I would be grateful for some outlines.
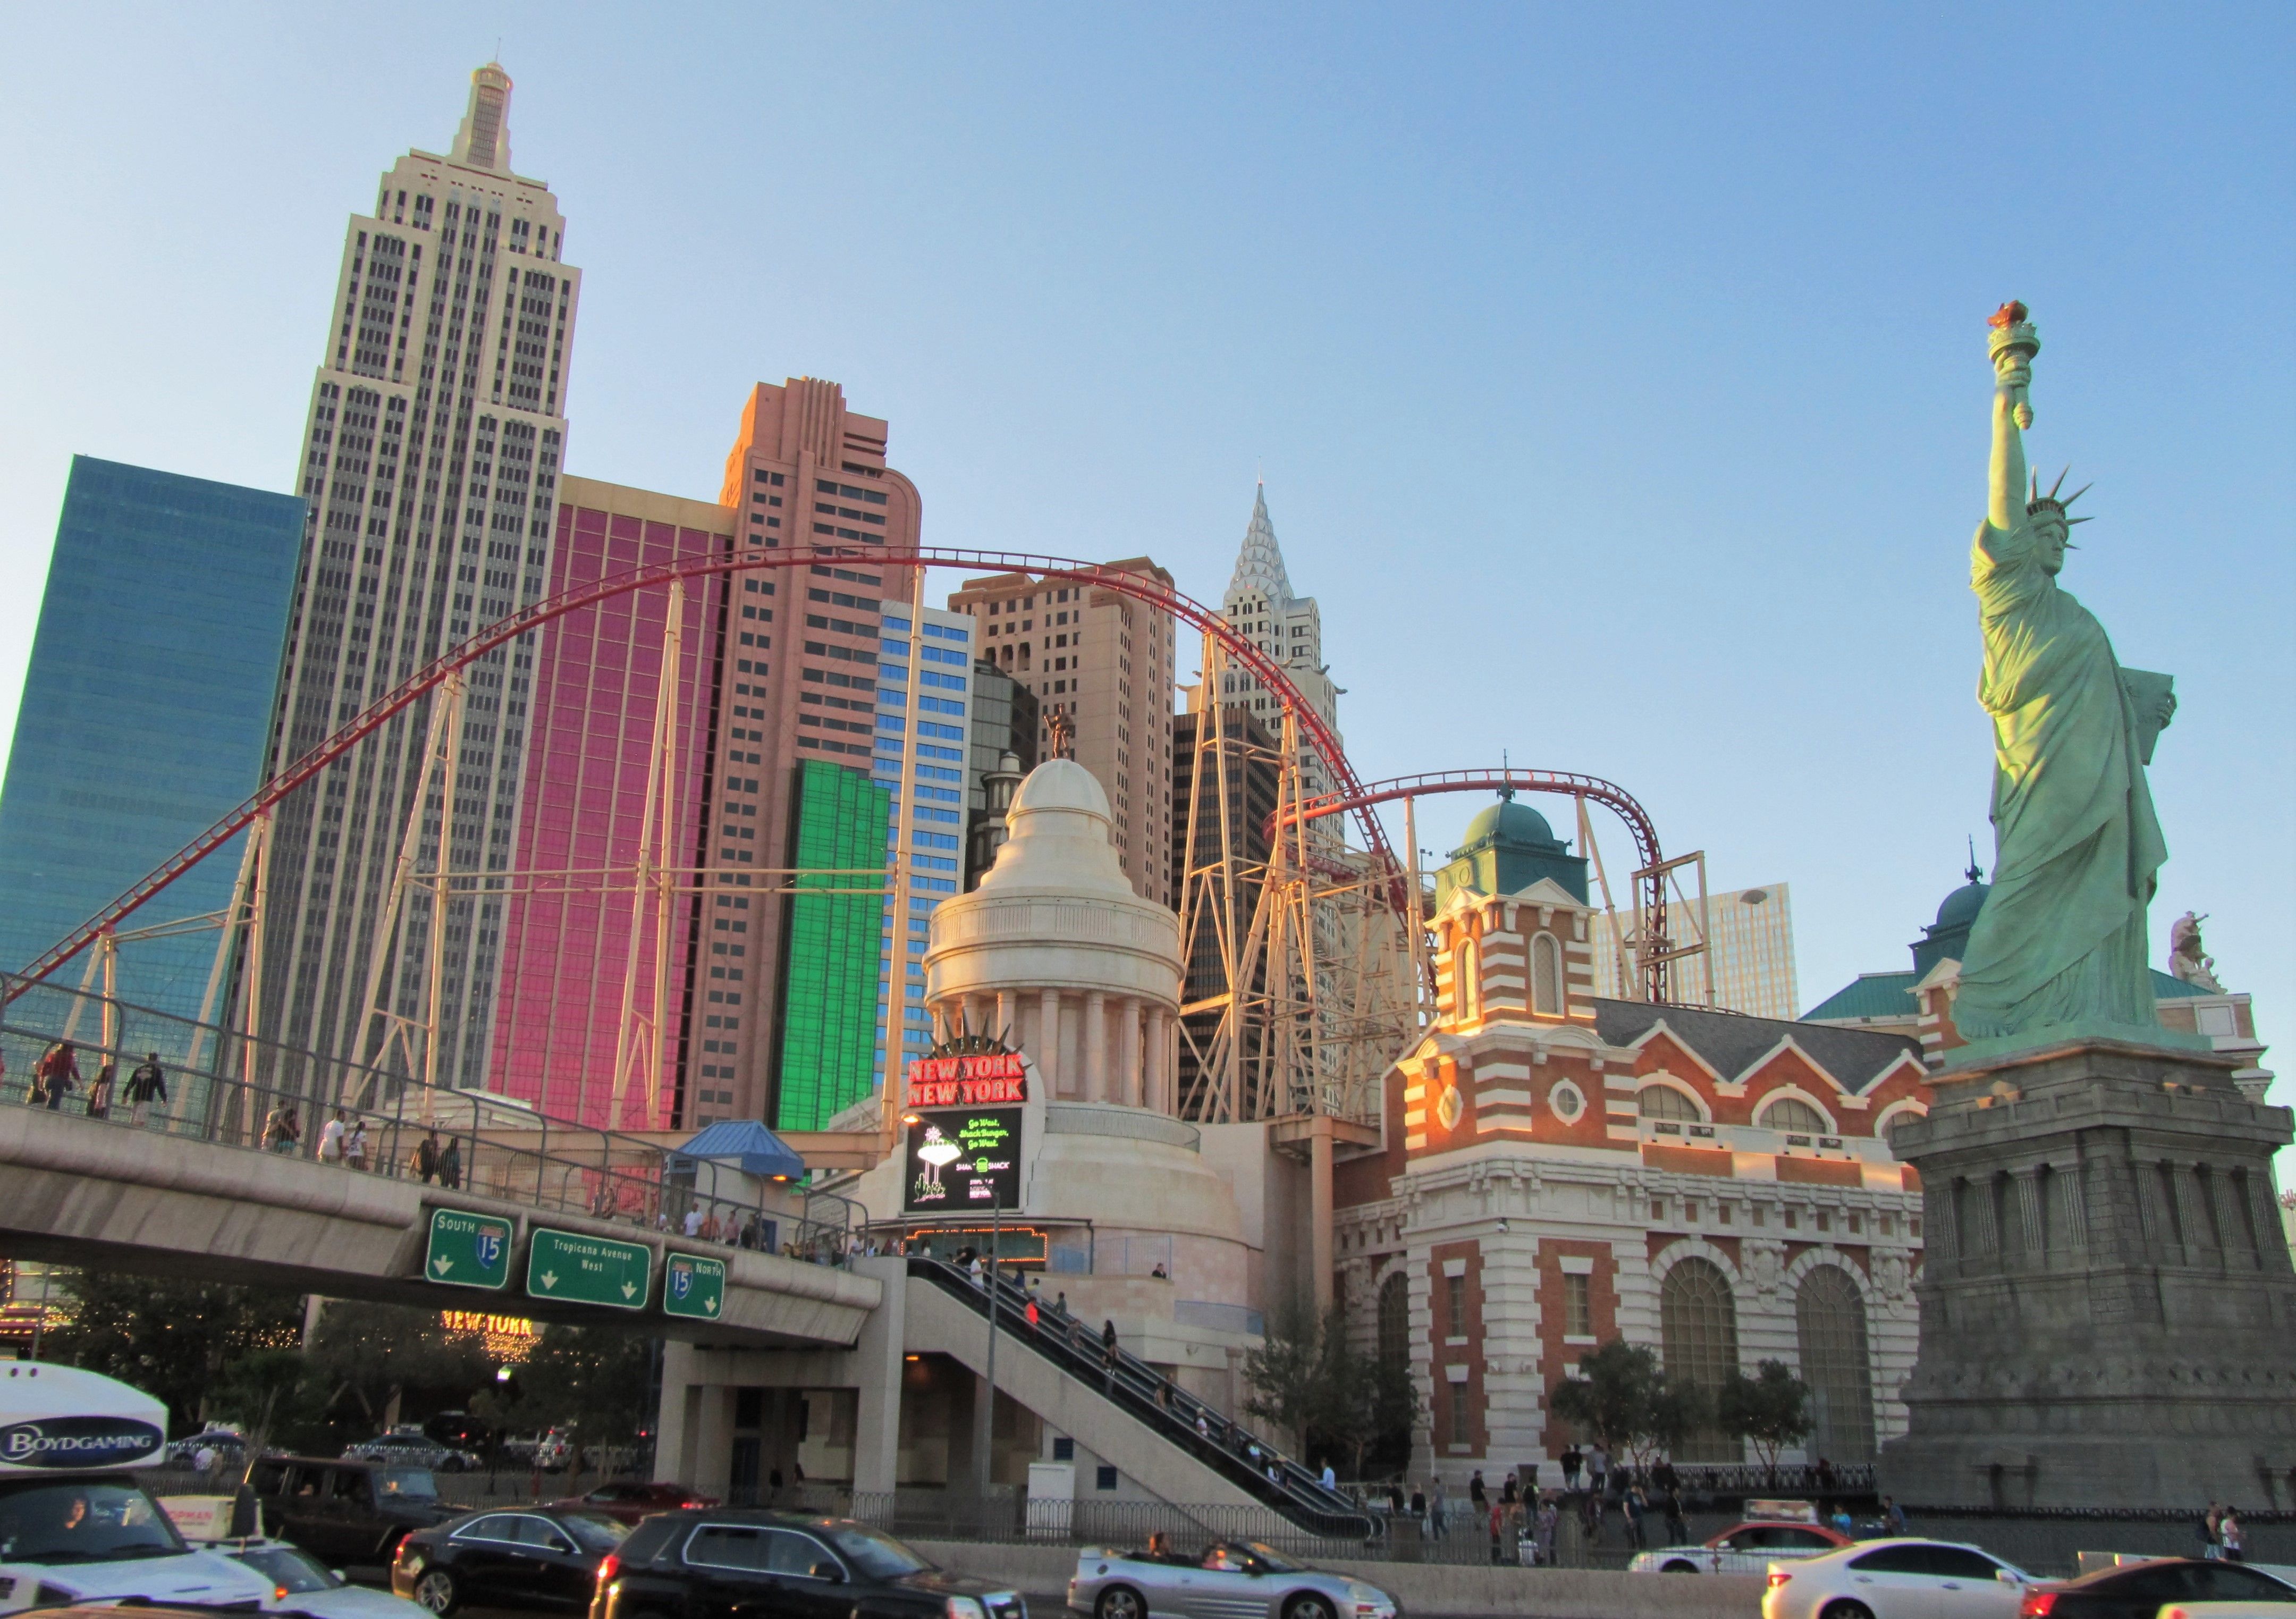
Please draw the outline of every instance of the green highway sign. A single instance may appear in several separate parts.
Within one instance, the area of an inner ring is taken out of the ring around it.
[[[668,1315],[710,1320],[718,1320],[723,1310],[727,1268],[724,1260],[673,1253],[667,1259],[662,1308]]]
[[[533,1230],[526,1272],[526,1291],[529,1296],[574,1302],[636,1311],[646,1307],[651,1282],[651,1251],[646,1245],[538,1227]]]
[[[506,1287],[514,1227],[510,1220],[447,1208],[434,1208],[431,1213],[424,1270],[427,1280],[446,1285],[497,1290]]]

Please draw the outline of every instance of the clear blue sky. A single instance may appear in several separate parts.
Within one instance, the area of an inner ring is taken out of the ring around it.
[[[2152,777],[2172,852],[2153,924],[2196,908],[2231,984],[2257,993],[2269,1033],[2290,1029],[2296,908],[2292,732],[2292,18],[2289,7],[945,6],[590,8],[466,3],[448,6],[13,7],[0,66],[0,717],[12,715],[70,453],[287,489],[347,217],[398,152],[450,140],[472,68],[496,50],[513,76],[516,166],[557,188],[586,286],[571,375],[572,471],[691,495],[711,495],[749,384],[815,374],[892,423],[892,457],[923,489],[928,540],[1160,560],[1200,598],[1219,596],[1262,468],[1296,587],[1320,597],[1351,758],[1365,777],[1513,760],[1610,776],[1643,798],[1672,850],[1706,849],[1716,884],[1792,883],[1805,1005],[1865,969],[1894,969],[1985,827],[1989,757],[1965,552],[1982,507],[1988,380],[1982,320],[2005,297],[2030,302],[2042,330],[2033,458],[2098,481],[2066,582],[2103,617],[2127,663],[2174,671],[2183,703]],[[1422,842],[1446,849],[1474,804],[1455,800],[1428,815]],[[123,590],[119,655],[136,655],[133,588]]]

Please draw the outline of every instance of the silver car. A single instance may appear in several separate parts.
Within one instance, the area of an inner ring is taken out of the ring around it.
[[[1397,1619],[1398,1606],[1390,1595],[1351,1576],[1308,1568],[1258,1541],[1217,1541],[1195,1552],[1178,1552],[1154,1545],[1145,1550],[1085,1548],[1068,1589],[1068,1607],[1095,1619]]]

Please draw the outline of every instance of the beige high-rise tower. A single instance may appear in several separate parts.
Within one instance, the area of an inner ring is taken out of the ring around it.
[[[1323,662],[1319,606],[1315,598],[1294,596],[1267,506],[1264,482],[1256,489],[1254,507],[1223,603],[1222,615],[1234,629],[1255,643],[1261,652],[1280,664],[1315,713],[1338,740],[1337,695],[1341,694]],[[1247,670],[1230,664],[1221,677],[1220,701],[1245,710],[1271,728],[1281,731],[1282,706]],[[1310,797],[1330,790],[1330,777],[1305,735],[1298,740],[1302,793]],[[1341,831],[1337,818],[1324,818],[1310,824],[1311,834],[1337,840]]]
[[[1031,687],[1042,711],[1039,757],[1053,757],[1055,724],[1066,730],[1075,759],[1098,779],[1110,801],[1114,842],[1125,875],[1139,895],[1173,908],[1171,854],[1174,620],[1170,615],[1105,587],[1068,585],[1010,574],[968,580],[949,600],[949,608],[979,620],[978,653]],[[1168,589],[1172,576],[1148,557],[1136,557],[1104,564],[1107,570],[1144,574]]]
[[[373,211],[351,218],[308,419],[299,483],[309,513],[266,770],[276,774],[439,654],[543,596],[550,574],[555,493],[566,445],[565,400],[581,274],[561,260],[564,221],[549,187],[511,168],[508,74],[492,62],[474,71],[465,111],[449,153],[408,152],[384,176]],[[470,669],[456,779],[412,803],[431,705],[419,703],[278,813],[267,874],[261,1032],[291,1047],[360,1058],[381,1042],[361,1015],[375,941],[385,940],[384,998],[405,1015],[420,1017],[428,974],[428,899],[416,897],[393,945],[381,916],[403,830],[419,808],[428,824],[417,869],[437,864],[436,818],[449,810],[448,866],[497,870],[512,865],[535,649],[529,636]],[[480,1085],[488,1065],[503,900],[464,898],[447,907],[438,1075],[443,1083]],[[292,1090],[320,1078],[282,1071],[272,1078]]]

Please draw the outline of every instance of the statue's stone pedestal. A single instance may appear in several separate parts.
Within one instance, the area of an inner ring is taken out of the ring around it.
[[[1925,1226],[1918,1360],[1904,1390],[1910,1426],[1882,1455],[1879,1487],[1910,1506],[2201,1508],[2214,1500],[2282,1508],[2296,1502],[2296,1280],[2275,1196],[2271,1155],[2292,1139],[2290,1111],[2249,1100],[2231,1082],[2232,1063],[2197,1053],[2089,1037],[1941,1072],[1930,1116],[1898,1126],[1892,1146],[1923,1178]]]

